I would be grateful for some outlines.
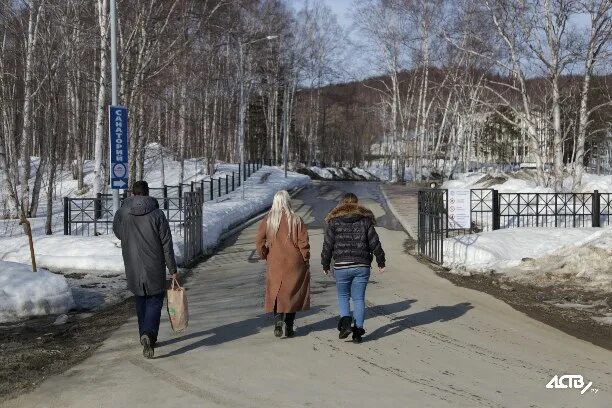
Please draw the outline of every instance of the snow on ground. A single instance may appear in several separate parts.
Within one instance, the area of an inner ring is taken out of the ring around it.
[[[506,173],[493,171],[487,174],[477,173],[464,173],[455,175],[455,179],[451,180],[445,181],[442,188],[447,189],[495,189],[504,193],[541,193],[554,192],[552,188],[538,187],[533,177],[532,173],[525,171],[521,171],[514,173]]]
[[[363,169],[355,167],[356,168],[344,167],[339,168],[337,167],[325,167],[325,168],[314,166],[299,170],[303,173],[311,175],[311,176],[326,180],[360,181],[366,180],[367,181],[379,181],[380,179],[376,176]]]
[[[151,143],[146,146],[145,159],[143,174],[144,178],[152,188],[160,187],[164,185],[178,185],[180,178],[180,163],[168,149],[162,148],[156,143]],[[84,162],[84,181],[85,187],[83,191],[78,190],[77,181],[73,179],[71,171],[67,169],[58,169],[54,191],[53,210],[53,215],[62,213],[62,197],[92,197],[91,187],[94,180],[94,163],[91,159]],[[191,158],[185,159],[184,172],[184,182],[198,181],[209,176],[206,173],[206,161],[202,158]],[[46,200],[47,194],[45,181],[47,176],[43,177],[43,187],[40,194],[39,214],[46,212]],[[30,183],[32,189],[36,172],[40,161],[38,157],[31,157]],[[7,207],[6,202],[0,202],[0,217]],[[163,164],[164,168],[163,177],[161,169]],[[233,171],[239,170],[237,164]]]
[[[394,174],[390,174],[390,165],[384,163],[380,161],[372,161],[369,165],[364,168],[369,173],[373,175],[382,181],[394,181]],[[405,166],[405,180],[409,181],[414,179],[412,166]],[[427,176],[428,172],[423,168],[424,173],[422,175]]]
[[[554,189],[547,187],[541,187],[536,184],[534,171],[528,170],[522,170],[510,173],[492,170],[485,174],[481,173],[466,173],[456,174],[453,180],[445,181],[442,188],[449,189],[495,189],[504,193],[541,193],[554,192]],[[563,192],[587,193],[596,190],[602,193],[607,192],[612,192],[612,176],[608,175],[598,175],[587,173],[583,176],[582,186],[575,191],[572,191],[572,177],[565,178],[563,182]]]
[[[55,272],[83,271],[96,272],[124,272],[121,256],[120,242],[113,235],[87,236],[75,236],[51,235],[34,237],[34,245],[37,263],[39,266]],[[31,262],[27,238],[23,237],[4,238],[0,239],[0,260],[25,263]]]
[[[26,317],[65,313],[74,308],[75,304],[72,293],[65,278],[61,276],[39,269],[37,273],[32,272],[30,266],[17,263],[0,261],[0,323],[17,320]]]
[[[327,168],[321,168],[316,166],[312,166],[308,168],[313,172],[317,174],[320,178],[328,180],[333,180],[334,176],[332,172]]]
[[[91,236],[63,236],[61,230],[62,226],[61,219],[55,235],[44,235],[44,219],[38,218],[32,220],[36,258],[38,266],[63,275],[72,291],[76,309],[96,310],[118,302],[130,296],[126,286],[120,242],[111,232],[107,235]],[[215,201],[206,201],[203,207],[203,234],[206,248],[209,252],[217,246],[221,235],[233,227],[266,210],[271,204],[274,195],[278,190],[285,189],[289,190],[310,183],[310,177],[290,172],[285,180],[284,171],[274,167],[264,167],[245,182],[245,200],[242,200],[240,189]],[[10,234],[0,235],[0,260],[16,262],[26,266],[30,261],[28,241],[17,221],[5,220],[3,226]],[[175,233],[173,239],[177,262],[181,263],[184,245],[183,237]],[[216,176],[221,176],[238,170],[238,165],[222,164],[217,166]]]
[[[224,232],[266,210],[272,203],[274,194],[280,190],[289,190],[307,185],[310,181],[310,177],[295,173],[288,173],[288,177],[284,178],[284,170],[274,167],[264,166],[257,174],[261,176],[269,174],[264,182],[260,177],[252,177],[245,185],[245,200],[242,200],[240,190],[235,191],[215,202],[205,202],[203,212],[204,224],[203,228],[205,247],[209,252],[218,245],[220,237]]]
[[[379,178],[365,170],[361,168],[355,167],[351,169],[349,169],[357,175],[369,181],[377,181],[381,179]]]
[[[586,228],[582,229],[542,228],[521,228],[517,229],[506,229],[446,239],[444,243],[444,265],[460,273],[466,271],[479,273],[493,270],[504,274],[511,279],[542,285],[567,282],[586,288],[612,290],[612,228],[600,229]]]

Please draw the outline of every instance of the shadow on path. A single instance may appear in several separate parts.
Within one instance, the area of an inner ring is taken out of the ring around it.
[[[339,316],[336,316],[303,326],[299,327],[299,331],[296,331],[296,337],[305,336],[313,332],[316,332],[330,330],[337,330],[338,320],[339,322]],[[375,310],[377,314],[391,314],[400,313],[410,308],[411,304],[416,302],[416,300],[406,300],[382,306],[375,306],[369,309]]]
[[[451,306],[436,306],[428,310],[401,317],[392,317],[392,322],[375,330],[365,338],[369,341],[373,341],[388,336],[398,334],[404,330],[419,326],[430,324],[436,322],[443,322],[453,320],[462,316],[470,310],[474,308],[468,301]],[[390,313],[383,305],[384,314]]]
[[[257,334],[264,329],[270,329],[270,336],[273,336],[272,313],[257,315],[256,317],[237,322],[231,323],[214,328],[197,332],[189,333],[182,336],[158,342],[157,347],[163,347],[190,340],[197,340],[191,343],[158,357],[159,358],[166,358],[187,353],[206,346],[213,346],[233,341],[253,335]],[[305,312],[298,312],[297,319],[311,315],[316,314],[327,306],[316,306]]]

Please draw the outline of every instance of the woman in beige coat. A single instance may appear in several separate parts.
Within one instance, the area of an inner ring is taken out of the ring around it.
[[[310,249],[307,229],[302,219],[292,211],[289,194],[285,191],[280,191],[275,194],[272,208],[264,219],[259,227],[256,238],[257,251],[260,257],[267,261],[267,270],[265,304],[265,311],[274,313],[276,319],[274,333],[276,337],[281,337],[283,333],[283,322],[285,325],[285,334],[288,338],[294,335],[294,330],[293,326],[296,312],[308,310],[310,306],[310,276],[309,269]]]

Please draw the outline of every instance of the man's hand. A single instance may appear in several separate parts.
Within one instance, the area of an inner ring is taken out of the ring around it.
[[[330,272],[329,270],[325,270],[324,268],[323,272],[325,276],[329,276]]]
[[[378,273],[381,274],[385,272],[385,267],[379,267],[378,269]]]
[[[175,271],[175,273],[171,274],[170,278],[171,280],[175,280],[175,278],[178,282],[178,275]]]

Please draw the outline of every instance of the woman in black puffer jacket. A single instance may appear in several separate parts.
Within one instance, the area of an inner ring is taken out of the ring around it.
[[[375,229],[375,217],[371,211],[359,205],[357,196],[349,192],[343,198],[339,205],[326,216],[327,227],[321,256],[324,273],[329,275],[333,257],[340,315],[340,320],[338,326],[339,336],[342,340],[352,333],[354,342],[361,342],[365,330],[363,329],[365,309],[365,291],[369,280],[371,263],[375,255],[380,272],[384,272],[385,264],[385,255],[377,233]],[[351,328],[350,301],[351,297],[353,301],[355,325]]]

